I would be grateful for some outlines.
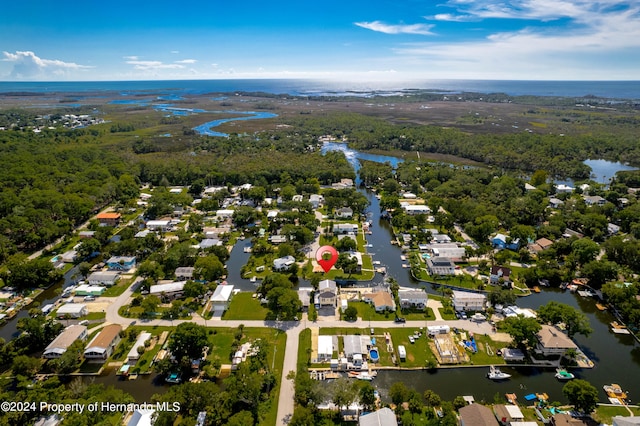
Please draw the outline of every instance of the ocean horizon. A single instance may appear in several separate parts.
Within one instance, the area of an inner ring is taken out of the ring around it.
[[[446,94],[469,92],[484,94],[503,93],[512,96],[540,96],[581,98],[594,96],[598,98],[640,100],[640,81],[596,81],[506,80],[427,80],[372,82],[330,81],[294,79],[221,79],[219,80],[157,80],[50,82],[0,82],[0,95],[12,93],[43,93],[47,94],[62,93],[115,92],[119,95],[136,94],[143,92],[162,95],[173,94],[190,94],[194,95],[212,93],[253,92],[262,92],[270,94],[285,94],[293,96],[351,96],[368,97],[376,95],[382,96],[407,95],[415,91],[423,91]]]

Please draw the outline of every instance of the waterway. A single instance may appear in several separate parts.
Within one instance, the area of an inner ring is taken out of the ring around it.
[[[594,299],[586,299],[574,294],[546,289],[541,293],[522,298],[517,302],[519,306],[535,309],[553,299],[577,308],[586,314],[594,331],[590,337],[576,336],[575,341],[580,347],[596,364],[595,369],[584,369],[575,371],[576,376],[587,380],[599,389],[601,401],[606,402],[606,396],[602,389],[602,384],[619,383],[634,401],[640,393],[640,382],[635,378],[640,370],[640,345],[631,336],[617,335],[609,331],[608,325],[613,319],[610,313],[596,310]],[[513,375],[512,379],[504,382],[492,382],[486,378],[487,367],[440,369],[433,373],[425,371],[381,371],[373,384],[385,398],[392,383],[401,381],[421,392],[430,388],[447,400],[459,395],[472,395],[478,400],[493,401],[495,394],[516,393],[522,402],[524,395],[533,392],[546,392],[552,400],[565,401],[561,391],[563,384],[555,379],[553,371],[530,367],[522,368],[505,367],[504,370]],[[389,243],[393,236],[388,221],[379,219],[380,210],[377,198],[369,191],[358,189],[365,194],[371,203],[367,210],[367,214],[372,223],[372,234],[367,236],[367,242],[373,245],[366,250],[387,269],[387,275],[396,279],[401,286],[418,288],[425,286],[411,277],[408,269],[402,268],[401,249]],[[98,383],[114,386],[132,394],[140,402],[149,401],[153,394],[166,391],[167,385],[157,380],[155,375],[141,376],[135,381],[121,380],[108,370],[105,375],[86,379]],[[234,247],[227,265],[228,282],[243,291],[255,291],[256,284],[240,277],[240,269],[247,261],[250,254],[244,252],[244,248],[251,245],[249,239],[239,241]],[[381,162],[390,162],[395,168],[402,160],[395,157],[362,153],[348,148],[346,144],[333,143],[324,145],[323,151],[342,150],[357,172],[360,159]],[[27,310],[23,310],[16,317],[0,328],[0,337],[9,340],[17,335],[16,323],[18,319],[27,315]],[[36,299],[43,305],[54,301],[59,293],[59,286],[45,291]],[[75,271],[71,270],[65,276],[65,286],[73,283]],[[380,282],[385,278],[378,274],[368,285]],[[428,292],[433,292],[430,286],[426,286]]]
[[[597,366],[592,369],[580,369],[575,371],[576,376],[589,381],[599,390],[601,401],[606,402],[606,395],[602,389],[603,384],[618,383],[635,399],[635,395],[640,395],[640,381],[630,378],[640,372],[640,345],[630,336],[613,334],[609,329],[609,323],[614,320],[611,314],[597,310],[593,299],[554,289],[546,289],[543,293],[520,298],[517,304],[524,308],[536,309],[552,300],[570,305],[585,313],[594,331],[590,337],[576,336],[575,341]],[[505,367],[504,370],[513,375],[510,381],[494,382],[486,378],[488,368],[483,367],[440,369],[433,373],[425,371],[380,371],[374,383],[383,397],[387,395],[388,389],[394,382],[401,381],[421,392],[428,389],[433,390],[449,401],[459,395],[473,395],[476,399],[492,402],[497,392],[503,400],[505,393],[516,393],[522,402],[524,395],[534,392],[546,392],[552,400],[566,402],[561,390],[564,384],[555,379],[554,370],[528,367],[516,368]],[[423,283],[416,281],[402,265],[400,248],[388,244],[393,237],[388,221],[378,219],[380,210],[378,201],[371,192],[360,189],[371,202],[368,211],[373,219],[373,234],[367,236],[367,241],[374,246],[368,249],[374,260],[379,260],[387,267],[388,275],[394,277],[402,287],[423,287]],[[394,157],[364,153],[353,150],[341,143],[325,143],[323,151],[342,151],[357,172],[360,166],[359,159],[384,163],[389,162],[395,167],[403,160]],[[601,175],[614,176],[616,171],[626,169],[623,165],[602,160],[588,160],[587,164]],[[433,293],[431,286],[426,286],[427,292]],[[382,280],[379,274],[374,281]],[[474,324],[470,323],[471,332]]]

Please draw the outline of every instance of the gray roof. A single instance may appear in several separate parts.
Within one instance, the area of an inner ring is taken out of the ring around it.
[[[396,417],[394,413],[391,409],[385,407],[380,410],[364,415],[360,416],[359,421],[359,426],[396,426],[398,425]]]

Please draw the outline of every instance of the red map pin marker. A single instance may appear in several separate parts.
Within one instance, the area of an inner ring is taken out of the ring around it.
[[[326,245],[319,248],[316,252],[316,259],[318,263],[323,269],[327,273],[333,266],[337,262],[338,258],[338,252],[333,246]]]

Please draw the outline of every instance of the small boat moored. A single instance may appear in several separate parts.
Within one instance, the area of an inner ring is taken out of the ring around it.
[[[487,372],[487,377],[492,380],[504,380],[508,379],[512,376],[511,375],[503,372],[498,368],[494,366],[490,366],[490,370],[488,374]]]
[[[555,377],[559,380],[563,381],[575,379],[575,375],[569,372],[565,369],[561,369],[559,367],[556,371]]]

